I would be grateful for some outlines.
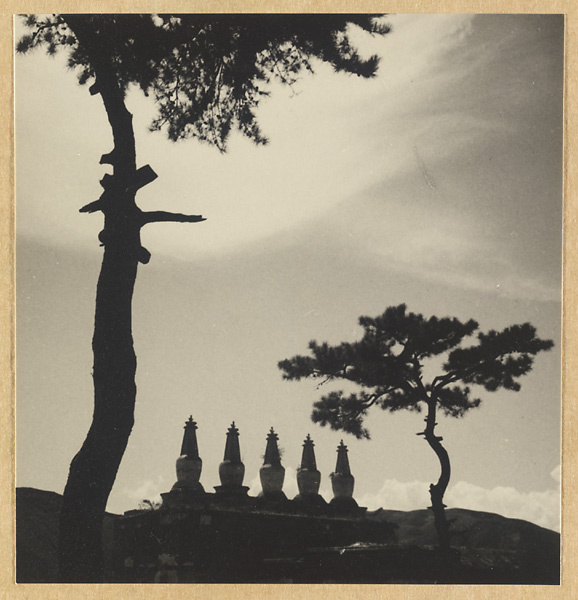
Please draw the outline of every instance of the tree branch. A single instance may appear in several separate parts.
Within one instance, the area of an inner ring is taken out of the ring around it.
[[[433,380],[431,386],[432,392],[440,389],[451,383],[453,383],[462,379],[470,372],[474,372],[478,365],[474,365],[469,369],[465,369],[461,371],[452,371],[447,374],[443,376],[436,376]]]
[[[149,212],[142,212],[141,217],[141,227],[149,223],[158,222],[201,222],[207,220],[200,215],[188,215],[163,211],[151,211]]]

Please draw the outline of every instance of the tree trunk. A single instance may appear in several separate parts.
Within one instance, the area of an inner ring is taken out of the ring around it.
[[[79,44],[88,55],[96,80],[90,91],[101,96],[113,134],[114,146],[112,152],[103,155],[99,163],[113,165],[113,175],[105,175],[101,181],[104,191],[100,198],[81,208],[81,212],[103,211],[105,227],[98,236],[105,248],[97,289],[93,342],[94,364],[93,368],[94,404],[93,420],[84,444],[71,463],[68,480],[64,491],[60,519],[59,554],[59,577],[62,582],[103,582],[102,526],[107,502],[134,423],[136,358],[132,338],[132,301],[138,262],[147,263],[150,255],[140,244],[140,229],[148,223],[166,221],[195,223],[206,220],[201,216],[177,214],[164,211],[143,212],[136,206],[135,195],[139,188],[154,180],[157,176],[148,165],[137,171],[135,144],[132,117],[124,103],[124,91],[117,80],[112,58],[107,53],[106,40],[99,39],[99,35],[85,15],[62,15],[75,35]]]
[[[106,504],[130,435],[133,423],[136,392],[135,380],[136,362],[131,333],[131,302],[137,267],[135,259],[120,255],[117,249],[106,248],[97,289],[95,327],[93,340],[94,362],[93,378],[95,391],[93,420],[85,442],[71,464],[68,480],[64,493],[60,521],[59,558],[60,580],[64,582],[103,582],[102,527]]]
[[[96,77],[95,89],[101,95],[113,133],[114,143],[113,159],[114,175],[101,182],[105,190],[100,200],[105,218],[105,227],[100,237],[105,247],[102,265],[97,287],[93,349],[94,410],[92,423],[85,441],[71,463],[68,480],[64,491],[60,519],[59,556],[59,581],[84,583],[103,582],[102,526],[107,502],[133,426],[136,391],[135,379],[136,365],[132,334],[132,300],[140,249],[141,214],[134,201],[136,190],[131,184],[135,175],[135,146],[131,115],[126,108],[122,91],[100,56],[101,51],[81,16],[67,15],[66,21],[88,53],[93,52]]]
[[[438,483],[430,485],[430,496],[432,504],[431,508],[434,515],[434,520],[440,548],[444,551],[448,550],[450,547],[449,524],[446,519],[445,510],[446,505],[443,502],[443,497],[449,483],[451,471],[449,457],[447,452],[441,443],[443,438],[436,436],[434,431],[436,424],[436,400],[431,398],[427,400],[428,408],[428,414],[426,420],[426,427],[424,433],[425,438],[438,457],[441,467],[441,471]]]

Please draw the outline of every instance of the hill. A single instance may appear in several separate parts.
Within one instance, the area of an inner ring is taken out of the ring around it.
[[[58,493],[30,488],[16,488],[16,582],[21,583],[57,583],[57,552],[59,521],[59,516],[62,496]],[[108,567],[109,566],[113,542],[113,522],[116,515],[106,513],[103,531],[103,544]]]
[[[560,534],[527,521],[505,517],[492,513],[456,508],[451,508],[446,511],[447,518],[452,524],[450,528],[452,547],[459,550],[461,564],[466,565],[479,572],[484,580],[483,572],[487,570],[494,572],[499,583],[560,584]],[[426,510],[418,510],[406,512],[380,509],[368,514],[368,518],[396,523],[398,525],[397,536],[400,544],[424,548],[436,546],[436,537],[432,511]]]
[[[518,583],[559,584],[560,534],[525,521],[506,518],[496,514],[454,508],[447,511],[448,519],[452,520],[452,544],[454,549],[449,568],[440,570],[435,545],[435,531],[431,511],[419,510],[406,512],[381,509],[367,513],[366,518],[378,522],[389,522],[397,525],[397,545],[361,544],[336,548],[308,548],[301,557],[296,557],[290,569],[299,572],[304,581],[392,582],[396,581],[425,583],[439,581],[462,583]],[[17,488],[16,493],[16,552],[17,582],[22,583],[56,583],[58,518],[61,500],[60,494],[29,488]],[[103,542],[108,568],[113,554],[113,528],[116,515],[106,514]]]

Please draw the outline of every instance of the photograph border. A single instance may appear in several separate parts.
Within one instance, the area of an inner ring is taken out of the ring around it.
[[[1,401],[0,422],[1,441],[0,450],[0,538],[3,550],[0,554],[0,598],[115,598],[185,598],[193,594],[195,598],[281,598],[285,597],[321,599],[339,597],[361,599],[382,597],[412,599],[416,598],[472,599],[499,598],[517,599],[539,594],[542,599],[578,597],[577,574],[577,541],[573,533],[578,532],[577,497],[578,449],[577,437],[578,407],[572,400],[576,397],[578,358],[572,347],[577,335],[578,307],[574,292],[577,281],[575,265],[578,261],[578,212],[576,206],[576,189],[578,162],[575,157],[578,90],[577,58],[578,4],[574,0],[552,1],[483,1],[455,0],[420,2],[404,0],[385,2],[359,0],[345,1],[292,0],[243,0],[239,2],[207,1],[200,3],[180,1],[62,1],[50,2],[4,0],[0,21],[0,72],[1,84],[0,116],[4,133],[0,146],[0,186],[2,197],[0,204],[0,313],[2,317],[0,332]],[[146,584],[15,584],[15,577],[15,388],[15,313],[15,262],[14,157],[13,14],[44,12],[114,12],[139,13],[162,12],[261,12],[460,13],[548,13],[565,15],[564,205],[563,235],[562,376],[562,573],[561,586],[494,585],[467,585],[357,584],[345,585],[259,584],[255,585],[177,584],[177,588],[164,585],[152,587]]]

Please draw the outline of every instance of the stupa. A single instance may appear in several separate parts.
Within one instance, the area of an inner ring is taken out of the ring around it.
[[[321,480],[321,474],[317,468],[314,447],[314,443],[309,434],[307,436],[303,443],[301,464],[297,471],[297,482],[299,493],[293,500],[311,506],[326,506],[327,503],[319,493],[319,489]]]
[[[176,461],[176,467],[177,481],[172,487],[169,493],[162,494],[163,501],[163,505],[172,504],[185,504],[192,501],[196,501],[205,496],[205,491],[200,481],[200,477],[202,469],[202,460],[199,455],[197,438],[196,434],[197,428],[197,424],[193,419],[191,415],[184,425],[184,431],[180,454]]]
[[[280,453],[278,446],[278,436],[272,427],[267,437],[267,442],[263,465],[259,472],[262,489],[260,496],[268,500],[280,501],[287,500],[286,496],[282,490],[285,476],[285,470],[281,463]]]
[[[219,464],[219,475],[221,482],[221,486],[215,486],[215,491],[220,495],[241,497],[246,495],[250,487],[242,485],[245,471],[245,467],[241,459],[239,440],[239,431],[233,421],[227,432],[226,444],[223,461]]]
[[[359,508],[357,503],[353,497],[354,483],[354,478],[351,472],[349,463],[347,446],[341,440],[337,450],[337,458],[335,470],[330,476],[334,496],[330,503],[331,506],[340,511],[351,511]]]

